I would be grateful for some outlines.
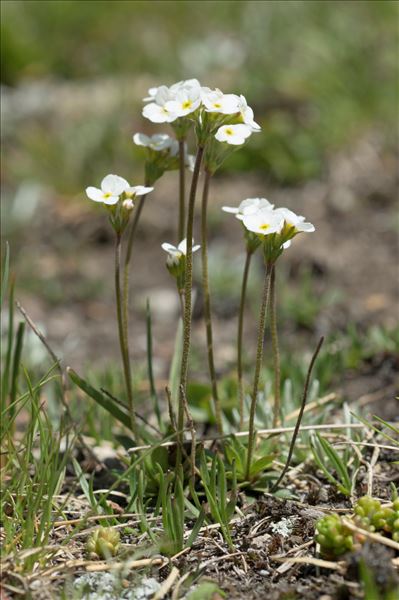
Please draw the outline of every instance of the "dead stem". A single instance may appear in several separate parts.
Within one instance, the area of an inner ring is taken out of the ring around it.
[[[275,264],[272,269],[271,278],[270,324],[271,332],[272,346],[274,369],[274,395],[273,418],[273,427],[276,427],[279,421],[281,405],[280,393],[281,387],[281,378],[280,357],[278,336],[277,321],[276,285]]]

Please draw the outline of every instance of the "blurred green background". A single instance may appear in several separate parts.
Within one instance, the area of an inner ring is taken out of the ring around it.
[[[206,85],[217,85],[227,92],[244,92],[263,128],[264,135],[256,137],[242,152],[236,153],[226,166],[228,170],[264,170],[274,181],[290,185],[320,175],[330,154],[354,140],[370,127],[383,129],[387,146],[395,143],[398,3],[386,1],[299,1],[152,2],[108,1],[2,1],[2,85],[9,86],[3,98],[6,182],[13,186],[23,179],[34,179],[56,186],[58,191],[75,192],[115,166],[122,172],[131,167],[135,152],[129,135],[136,129],[156,130],[140,118],[141,98],[150,84],[169,84],[181,78],[197,77]]]

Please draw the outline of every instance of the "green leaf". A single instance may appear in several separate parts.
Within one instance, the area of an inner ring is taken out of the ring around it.
[[[102,407],[127,428],[131,430],[131,422],[129,416],[119,408],[117,404],[98,390],[92,387],[88,382],[83,379],[72,369],[68,366],[67,372],[72,381],[83,391]]]
[[[9,270],[9,260],[10,256],[9,245],[6,241],[5,248],[5,255],[3,263],[3,270],[1,286],[0,295],[0,306],[2,307],[5,294],[7,293],[8,286]]]

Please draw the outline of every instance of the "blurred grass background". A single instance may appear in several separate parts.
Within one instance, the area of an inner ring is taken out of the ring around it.
[[[389,1],[321,2],[299,1],[152,2],[128,1],[2,1],[2,84],[6,87],[3,102],[6,183],[12,187],[24,180],[39,180],[68,193],[74,193],[114,168],[127,173],[135,156],[130,136],[136,128],[152,130],[140,117],[141,98],[150,84],[169,84],[181,78],[198,77],[204,84],[217,85],[227,92],[244,92],[265,132],[228,162],[227,170],[264,170],[275,182],[291,185],[320,175],[329,156],[371,128],[383,130],[387,146],[395,143],[398,3]]]
[[[281,316],[288,333],[292,324],[306,332],[345,331],[350,321],[373,323],[383,314],[382,325],[395,321],[392,299],[395,292],[392,259],[398,229],[394,223],[395,155],[397,151],[398,3],[389,1],[193,1],[153,2],[129,1],[14,0],[1,2],[2,182],[3,237],[9,239],[19,289],[26,306],[77,365],[86,354],[104,361],[118,352],[115,337],[112,281],[106,276],[112,268],[112,238],[102,211],[84,198],[84,187],[98,184],[106,173],[117,172],[136,185],[143,182],[143,153],[131,143],[133,132],[169,131],[168,126],[151,124],[141,116],[142,100],[150,86],[197,76],[203,84],[245,95],[264,131],[228,160],[214,183],[210,216],[212,279],[217,336],[222,339],[221,364],[235,358],[223,345],[232,345],[235,333],[234,313],[241,278],[242,248],[240,237],[219,209],[222,204],[234,204],[246,196],[265,195],[278,204],[287,204],[315,221],[318,233],[314,240],[299,240],[296,252],[288,253]],[[175,173],[160,181],[142,219],[139,250],[145,260],[136,262],[134,311],[141,312],[146,295],[152,293],[157,351],[168,365],[176,313],[165,313],[165,293],[175,293],[164,265],[160,241],[174,241]],[[256,272],[250,300],[254,318],[258,304]],[[145,352],[145,331],[133,339],[138,354]]]

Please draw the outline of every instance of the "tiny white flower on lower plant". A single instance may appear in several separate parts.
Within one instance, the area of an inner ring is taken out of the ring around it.
[[[224,94],[220,89],[213,90],[209,90],[209,88],[202,88],[202,100],[207,112],[214,112],[224,114],[233,114],[239,112],[239,98],[234,94]]]
[[[243,95],[240,95],[238,102],[238,112],[240,113],[244,123],[252,128],[253,130],[258,131],[261,129],[260,125],[254,121],[254,113],[251,107],[248,106],[246,99]]]
[[[305,217],[298,215],[292,211],[286,208],[277,208],[274,212],[283,218],[285,223],[288,227],[293,228],[297,232],[314,232],[315,228],[313,224],[309,222],[305,222]]]
[[[274,233],[280,233],[284,223],[284,218],[274,210],[265,208],[252,214],[244,215],[242,219],[244,225],[248,230],[261,235],[268,235]]]
[[[216,139],[221,142],[225,142],[232,145],[239,145],[243,144],[248,137],[250,137],[252,130],[248,125],[242,124],[235,124],[231,125],[224,125],[219,128],[216,133],[215,136]]]
[[[177,155],[179,147],[177,140],[166,134],[161,133],[150,136],[140,133],[136,133],[133,137],[133,142],[137,145],[149,148],[155,151],[162,151],[169,150],[171,156]]]
[[[178,259],[183,256],[186,256],[187,252],[187,243],[186,238],[179,243],[177,247],[169,243],[164,243],[161,245],[162,249],[166,251],[172,259]],[[199,249],[201,245],[193,245],[192,250],[193,253]]]
[[[260,210],[265,209],[273,209],[274,205],[270,203],[267,199],[263,198],[249,198],[244,200],[240,203],[238,207],[233,207],[223,206],[222,209],[224,212],[235,214],[238,219],[242,220],[244,215],[254,214]]]
[[[123,178],[113,174],[109,174],[101,181],[101,189],[90,186],[86,188],[86,193],[89,199],[109,205],[113,205],[117,203],[121,194],[129,188],[129,183]]]
[[[145,195],[153,191],[154,187],[149,187],[138,185],[140,186],[130,186],[124,190],[127,197],[133,197]]]

